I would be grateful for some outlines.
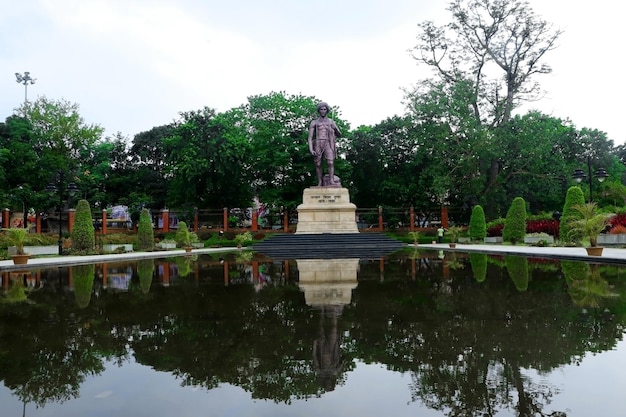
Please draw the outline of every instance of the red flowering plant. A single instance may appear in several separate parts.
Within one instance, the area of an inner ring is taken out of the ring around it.
[[[545,233],[554,237],[558,239],[559,229],[559,221],[552,219],[536,219],[532,220],[527,220],[526,227],[526,233]]]
[[[610,219],[609,225],[610,229],[609,228],[609,233],[614,234],[626,233],[626,213],[617,214]]]

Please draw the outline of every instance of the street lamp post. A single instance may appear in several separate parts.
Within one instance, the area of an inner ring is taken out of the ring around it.
[[[603,182],[609,175],[604,168],[598,168],[592,176],[590,156],[587,156],[587,163],[588,175],[584,173],[585,172],[579,168],[574,171],[572,178],[576,180],[577,183],[581,183],[587,177],[590,189],[590,197],[589,201],[593,203],[593,183],[592,178],[595,177],[599,182]]]
[[[74,196],[78,190],[76,186],[73,182],[67,185],[67,189],[64,189],[64,176],[62,172],[60,172],[56,184],[52,182],[46,187],[46,191],[53,197],[58,191],[59,197],[59,203],[58,207],[59,217],[58,240],[58,254],[62,255],[63,248],[62,235],[62,212],[64,196],[64,190],[68,196],[68,203],[70,200],[70,198]]]
[[[25,104],[27,101],[27,88],[30,83],[31,85],[35,83],[36,79],[31,78],[29,72],[24,72],[24,74],[23,75],[19,73],[15,73],[17,83],[23,84],[25,87]]]

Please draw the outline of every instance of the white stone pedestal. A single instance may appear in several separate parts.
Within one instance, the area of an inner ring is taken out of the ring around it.
[[[334,187],[309,187],[304,190],[303,195],[303,203],[297,207],[298,213],[298,221],[296,230],[296,234],[345,233],[358,233],[355,215],[356,213],[356,206],[350,202],[349,192],[346,188]]]

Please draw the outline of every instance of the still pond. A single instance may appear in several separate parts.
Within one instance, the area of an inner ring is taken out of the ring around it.
[[[625,416],[626,348],[623,335],[626,322],[626,266],[483,254],[408,250],[379,259],[291,260],[275,261],[245,252],[42,269],[3,273],[0,301],[0,417],[8,416],[179,416],[471,416]]]

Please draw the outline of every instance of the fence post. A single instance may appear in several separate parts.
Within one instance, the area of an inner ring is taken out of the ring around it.
[[[38,212],[36,214],[36,223],[35,232],[39,234],[42,232],[41,223],[41,214],[42,213]]]
[[[410,208],[410,230],[412,233],[415,229],[415,217],[414,208],[412,205]]]
[[[169,232],[169,210],[166,208],[162,210],[162,232],[165,233]]]
[[[107,211],[106,209],[102,209],[102,220],[101,233],[102,235],[106,235],[107,231]]]
[[[383,230],[383,211],[382,206],[379,206],[378,211],[378,228],[381,233]]]
[[[75,216],[76,210],[74,209],[69,209],[68,214],[68,233],[71,233],[73,229]]]
[[[286,209],[284,210],[283,211],[283,220],[284,232],[289,232],[289,219],[288,210]]]
[[[199,211],[197,207],[195,207],[194,210],[194,220],[193,231],[196,232],[199,230]]]
[[[258,230],[258,209],[254,208],[252,211],[252,222],[251,229],[252,227],[252,232],[257,232]]]
[[[10,222],[10,212],[8,208],[5,208],[2,213],[2,227],[5,228],[9,228],[11,227]]]
[[[226,231],[228,230],[228,210],[225,206],[223,209],[223,230]]]
[[[441,209],[441,222],[442,226],[444,229],[449,227],[448,214],[448,210],[447,206],[443,206],[442,204]]]

